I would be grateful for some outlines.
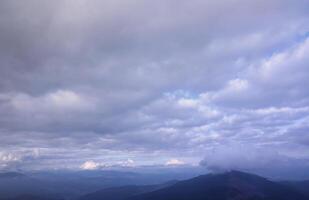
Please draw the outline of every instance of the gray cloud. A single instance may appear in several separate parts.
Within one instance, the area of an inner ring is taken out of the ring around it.
[[[29,167],[75,168],[88,161],[112,165],[131,159],[137,164],[164,164],[166,160],[177,159],[189,164],[196,164],[215,148],[234,142],[254,146],[264,146],[290,158],[304,160],[308,159],[308,92],[307,88],[309,77],[308,61],[309,41],[308,37],[309,25],[307,10],[309,6],[307,1],[278,0],[249,2],[241,0],[225,1],[139,1],[87,1],[83,0],[47,1],[34,0],[23,2],[13,0],[0,2],[0,14],[0,151],[7,154],[16,150],[31,151],[38,148],[42,152]],[[278,154],[270,156],[268,160],[275,158]]]

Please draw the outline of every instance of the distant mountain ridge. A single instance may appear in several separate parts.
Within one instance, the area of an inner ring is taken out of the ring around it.
[[[56,198],[58,199],[53,198],[38,196],[27,194],[23,194],[25,195],[20,195],[16,197],[7,199],[5,200],[62,200],[64,199],[60,199]]]
[[[221,174],[212,174],[199,176],[195,178],[184,181],[181,181],[171,186],[155,191],[130,197],[126,200],[308,200],[308,197],[288,186],[278,183],[270,181],[265,178],[255,175],[237,171],[233,171]]]
[[[153,185],[141,185],[143,186],[133,185],[125,186],[108,188],[97,191],[83,196],[78,199],[79,200],[101,200],[103,196],[105,198],[103,199],[114,200],[122,200],[128,198],[128,197],[140,194],[157,190],[170,186],[176,183],[178,181],[171,181],[163,184]]]
[[[103,187],[95,188],[91,185],[87,178],[68,180],[64,177],[59,181],[60,176],[53,179],[57,182],[47,181],[30,175],[32,174],[25,175],[17,172],[0,173],[0,200],[94,200],[309,200],[309,181],[293,181],[275,182],[257,175],[236,171],[225,172],[227,173],[201,175],[194,178],[181,181],[173,181],[162,184],[144,185],[140,185],[138,176],[134,184],[118,186],[105,187],[105,182],[102,183]],[[126,182],[122,182],[123,178],[117,175],[118,184],[126,184]],[[106,181],[100,175],[98,180]],[[78,196],[77,190],[80,191]],[[76,184],[72,184],[76,180]],[[90,192],[83,192],[88,190]]]
[[[18,172],[1,172],[0,174],[0,178],[15,178],[24,177],[27,176],[23,174]]]

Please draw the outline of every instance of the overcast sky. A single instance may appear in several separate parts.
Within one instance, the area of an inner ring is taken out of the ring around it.
[[[210,170],[225,169],[247,169],[284,168],[288,170],[309,170],[309,2],[305,0],[160,0],[153,1],[141,0],[29,0],[25,1],[11,0],[1,0],[0,5],[0,169],[95,169],[117,166],[130,167],[148,165],[176,166],[185,165],[200,165]]]

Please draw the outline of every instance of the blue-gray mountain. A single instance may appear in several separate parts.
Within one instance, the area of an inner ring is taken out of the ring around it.
[[[137,187],[125,188],[125,194],[119,198],[118,194],[122,192],[124,188],[115,188],[91,194],[84,196],[83,200],[97,200],[101,199],[116,200],[196,200],[308,200],[309,196],[307,196],[295,187],[291,187],[286,184],[277,183],[256,175],[235,171],[219,174],[211,174],[199,176],[195,178],[183,181],[180,181],[170,186],[153,191],[142,193],[145,186]],[[299,183],[298,187],[303,185]],[[113,191],[114,195],[109,192]]]
[[[130,200],[206,200],[293,200],[305,200],[309,198],[301,193],[285,185],[268,180],[262,177],[246,173],[236,171],[232,171],[227,173],[214,175],[215,174],[204,175],[186,181],[182,181],[172,186],[156,191],[135,196],[128,198]]]
[[[136,184],[124,185],[126,182],[118,175],[128,176],[129,174],[123,172],[119,174],[114,172],[98,172],[101,181],[104,181],[103,175],[107,178],[113,174],[114,180],[118,179],[118,186],[114,187],[106,187],[105,183],[101,185],[102,189],[98,189],[92,188],[93,192],[85,193],[86,190],[91,191],[87,183],[91,185],[91,181],[85,183],[89,177],[89,174],[85,174],[87,178],[69,180],[71,176],[63,176],[62,182],[56,179],[51,180],[50,176],[45,174],[45,179],[40,179],[17,173],[0,174],[1,192],[0,200],[189,200],[282,200],[309,200],[308,187],[308,181],[302,181],[294,182],[290,181],[278,182],[272,181],[257,175],[236,171],[231,171],[226,173],[216,174],[210,174],[198,176],[197,177],[181,181],[172,181],[162,184],[141,184],[140,179],[136,175]],[[76,189],[81,190],[80,195],[73,190],[74,187],[79,187]],[[96,188],[100,187],[96,184]]]

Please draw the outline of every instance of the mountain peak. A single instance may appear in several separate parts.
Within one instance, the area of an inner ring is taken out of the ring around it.
[[[268,199],[275,200],[306,200],[307,198],[301,194],[280,184],[271,181],[257,175],[247,173],[233,170],[231,171],[219,174],[211,174],[199,176],[195,178],[184,181],[180,181],[172,186],[149,193],[140,195],[131,199],[134,200],[188,200],[186,199],[197,200],[211,199],[222,200],[230,199],[245,200],[251,199],[260,200]]]
[[[251,179],[249,180],[256,179],[267,180],[267,179],[261,176],[254,174],[246,172],[236,170],[233,170],[226,172],[221,175],[228,176],[230,178],[234,178],[247,179]]]

